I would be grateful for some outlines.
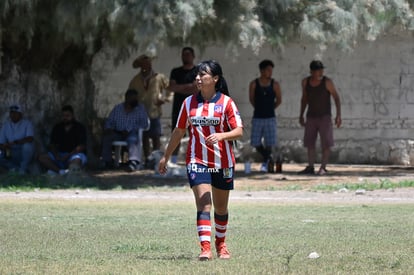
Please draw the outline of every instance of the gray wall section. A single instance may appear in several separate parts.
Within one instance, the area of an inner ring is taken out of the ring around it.
[[[250,123],[253,110],[248,101],[248,86],[250,81],[259,75],[258,64],[262,59],[271,59],[275,62],[274,78],[281,83],[283,102],[277,111],[278,121],[279,150],[287,161],[306,162],[306,151],[302,145],[303,129],[299,126],[298,119],[301,93],[300,80],[309,74],[309,62],[315,58],[320,58],[326,66],[325,74],[332,78],[341,97],[343,126],[334,131],[336,143],[331,156],[331,162],[342,163],[397,164],[411,165],[414,160],[412,130],[414,126],[414,37],[401,34],[391,34],[373,42],[359,42],[353,52],[347,53],[333,48],[323,51],[317,46],[301,42],[297,42],[286,45],[283,52],[275,51],[269,46],[263,47],[258,55],[243,49],[235,53],[221,46],[211,47],[201,51],[196,48],[196,61],[213,58],[221,63],[232,96],[239,107],[245,126],[245,136],[239,144],[238,156],[243,160],[252,155],[258,161],[257,155],[249,145]],[[82,121],[86,121],[89,115],[97,113],[100,118],[106,117],[114,105],[121,101],[131,79],[137,72],[131,65],[134,58],[141,53],[137,53],[129,59],[115,66],[109,51],[103,51],[94,58],[92,69],[92,83],[89,83],[89,73],[80,71],[76,73],[70,87],[62,88],[45,72],[21,73],[18,67],[13,67],[8,78],[0,78],[0,85],[2,104],[2,121],[8,117],[7,107],[9,103],[20,102],[26,109],[25,116],[31,119],[35,125],[40,144],[47,144],[51,127],[58,119],[62,102],[71,104],[76,108],[78,117]],[[168,76],[172,68],[181,65],[180,48],[166,48],[159,50],[153,65],[155,70]],[[166,103],[163,108],[164,144],[169,138],[171,105]],[[99,136],[100,125],[90,125],[91,136]],[[98,141],[93,145],[99,147]],[[183,155],[185,150],[183,145],[182,150]]]
[[[340,163],[404,164],[409,166],[414,160],[412,129],[414,125],[414,39],[408,35],[392,34],[373,42],[360,42],[353,51],[348,53],[335,49],[321,50],[315,45],[309,45],[299,42],[287,44],[283,52],[274,51],[271,47],[265,46],[257,56],[248,50],[241,50],[236,54],[227,51],[222,47],[211,47],[200,52],[196,47],[196,62],[205,59],[216,59],[221,63],[232,96],[238,105],[243,118],[246,129],[242,144],[242,155],[254,153],[248,145],[250,133],[250,122],[253,110],[248,101],[248,86],[250,81],[258,76],[258,63],[263,59],[271,59],[275,63],[274,78],[280,82],[282,91],[283,103],[277,111],[279,147],[286,161],[306,162],[306,152],[302,145],[303,128],[298,124],[301,90],[300,81],[310,73],[308,66],[311,59],[320,58],[326,66],[325,74],[333,79],[341,98],[343,127],[334,130],[336,143],[331,156],[331,162]],[[114,103],[121,100],[130,80],[137,71],[133,70],[131,64],[135,56],[116,67],[102,54],[96,59],[94,68],[99,69],[106,68],[95,76],[99,95],[96,99],[95,105],[100,115],[105,116]],[[153,65],[155,70],[168,76],[172,68],[181,65],[180,48],[166,48],[159,51]],[[169,135],[171,105],[166,104],[163,109],[164,143]],[[332,101],[333,116],[337,112]]]

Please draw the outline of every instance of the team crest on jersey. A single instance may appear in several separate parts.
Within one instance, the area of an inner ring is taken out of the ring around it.
[[[223,105],[219,104],[220,105],[215,105],[214,108],[214,112],[216,113],[220,113],[220,115],[223,111]]]

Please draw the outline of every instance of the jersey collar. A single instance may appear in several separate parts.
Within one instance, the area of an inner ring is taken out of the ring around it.
[[[219,100],[221,96],[221,92],[216,92],[216,94],[212,99],[207,102],[211,103],[215,103]],[[200,104],[201,103],[205,101],[202,96],[200,91],[197,95],[197,100]]]

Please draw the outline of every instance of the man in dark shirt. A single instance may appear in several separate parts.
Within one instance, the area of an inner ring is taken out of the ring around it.
[[[79,171],[83,165],[85,165],[87,158],[85,153],[86,147],[86,129],[81,123],[75,120],[72,106],[67,105],[62,108],[62,121],[54,126],[51,136],[50,144],[48,149],[48,153],[42,154],[39,158],[40,163],[46,168],[48,169],[48,174],[52,175],[57,174],[63,175],[69,171]]]
[[[194,57],[195,59],[194,49],[190,47],[184,47],[181,52],[181,56],[183,65],[172,70],[170,76],[170,83],[169,90],[174,91],[174,96],[172,110],[172,129],[176,127],[177,120],[181,106],[185,98],[194,93],[197,92],[197,88],[194,82],[196,74],[196,67],[194,64]],[[179,150],[180,146],[177,146],[171,157],[171,162],[176,163]]]
[[[263,156],[263,162],[261,166],[261,172],[271,172],[272,165],[268,165],[273,161],[271,157],[272,149],[277,143],[277,124],[275,110],[282,102],[282,98],[281,89],[279,83],[272,78],[274,63],[270,60],[264,60],[259,63],[260,77],[252,81],[249,86],[249,100],[254,109],[251,134],[251,145]]]
[[[331,115],[331,96],[334,100],[336,109],[335,125],[339,128],[341,125],[341,108],[340,99],[332,80],[324,75],[324,66],[320,60],[315,60],[310,63],[311,76],[302,79],[302,96],[300,110],[299,123],[305,128],[304,139],[304,145],[307,149],[308,159],[308,166],[298,174],[315,174],[314,165],[316,158],[316,141],[318,132],[321,140],[322,156],[320,169],[316,174],[323,175],[327,173],[326,167],[330,153],[330,148],[334,145],[332,120]],[[304,113],[307,108],[306,122],[304,118]]]

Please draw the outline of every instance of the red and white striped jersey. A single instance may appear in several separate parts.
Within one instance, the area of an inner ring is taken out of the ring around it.
[[[182,104],[176,127],[183,129],[189,129],[190,135],[187,151],[186,163],[196,163],[204,165],[208,167],[221,169],[235,166],[235,158],[233,152],[231,141],[223,140],[213,145],[207,145],[205,140],[210,134],[226,132],[237,127],[243,127],[241,117],[237,107],[233,100],[229,97],[218,92],[210,101],[205,101],[202,97],[200,93],[187,97]]]

